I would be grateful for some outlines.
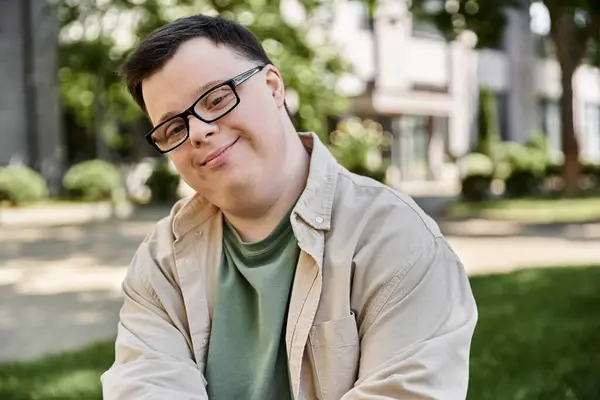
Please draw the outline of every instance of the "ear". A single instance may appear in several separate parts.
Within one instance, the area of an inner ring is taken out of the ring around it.
[[[285,90],[283,80],[280,71],[272,65],[268,65],[265,67],[266,71],[266,82],[270,89],[278,107],[284,107],[285,99]]]

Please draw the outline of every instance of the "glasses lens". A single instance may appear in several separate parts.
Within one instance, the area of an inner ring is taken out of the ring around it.
[[[152,139],[158,148],[162,151],[167,151],[177,146],[187,138],[187,129],[186,124],[183,118],[179,117],[168,121],[156,129],[152,134]]]
[[[207,94],[196,104],[194,109],[196,113],[206,120],[211,121],[220,117],[235,107],[238,101],[236,95],[230,86],[226,85],[215,88]]]

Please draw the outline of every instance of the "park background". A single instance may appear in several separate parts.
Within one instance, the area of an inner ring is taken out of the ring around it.
[[[407,193],[438,222],[469,273],[480,314],[472,350],[469,399],[600,399],[600,132],[600,3],[592,0],[199,0],[3,0],[0,4],[0,368],[0,399],[101,399],[99,375],[112,364],[122,278],[138,244],[177,199],[190,193],[166,158],[154,152],[143,137],[151,125],[129,97],[117,70],[129,51],[152,30],[176,18],[198,13],[221,15],[236,20],[256,33],[285,79],[288,105],[298,130],[316,132],[345,167]]]

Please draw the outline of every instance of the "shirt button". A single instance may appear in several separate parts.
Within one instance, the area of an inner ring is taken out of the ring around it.
[[[194,234],[196,238],[198,238],[202,235],[202,231],[195,231]]]
[[[324,222],[324,219],[323,218],[319,216],[320,217],[316,217],[316,221],[319,225],[320,224]]]
[[[207,345],[208,344],[208,340],[206,339],[204,339],[203,342],[204,345]]]

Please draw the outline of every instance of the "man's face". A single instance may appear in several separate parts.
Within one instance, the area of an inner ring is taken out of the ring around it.
[[[193,116],[189,117],[189,137],[187,141],[168,154],[185,182],[216,205],[223,208],[241,208],[245,202],[252,208],[259,199],[252,198],[267,195],[283,182],[277,182],[284,164],[287,145],[282,117],[285,113],[283,85],[278,71],[269,65],[235,88],[241,101],[236,108],[219,120],[208,124]],[[254,67],[258,64],[242,58],[226,46],[217,47],[205,38],[197,38],[184,43],[173,57],[155,74],[143,81],[142,89],[149,116],[155,127],[168,116],[180,113],[190,107],[199,96],[216,85],[232,78]]]

